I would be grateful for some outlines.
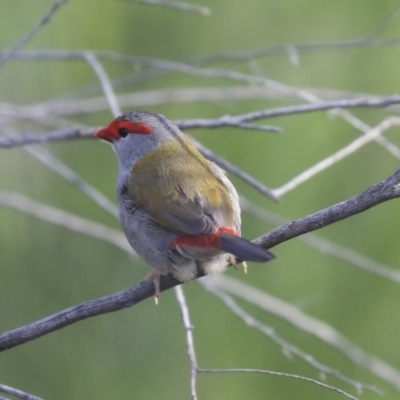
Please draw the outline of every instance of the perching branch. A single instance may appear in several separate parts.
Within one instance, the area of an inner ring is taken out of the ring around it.
[[[12,348],[87,318],[119,310],[133,306],[150,297],[154,294],[154,287],[152,282],[144,281],[135,286],[117,293],[94,300],[87,301],[17,329],[3,333],[0,337],[0,351]],[[395,198],[400,197],[400,167],[390,177],[375,185],[358,195],[311,215],[281,226],[256,239],[255,242],[266,248],[270,248],[301,235],[329,225],[362,212],[379,204]],[[161,278],[161,291],[169,289],[182,283],[169,275]],[[198,278],[204,276],[200,273]]]
[[[268,233],[256,239],[254,242],[261,245],[266,248],[271,248],[281,243],[306,233],[319,229],[367,210],[379,204],[395,198],[400,197],[400,166],[391,176],[379,183],[372,186],[363,192],[349,199],[308,216],[280,226],[274,229]]]
[[[154,286],[152,282],[148,280],[140,283],[133,287],[117,293],[94,300],[86,301],[82,303],[12,331],[6,332],[0,335],[0,351],[12,348],[40,337],[52,332],[63,328],[84,319],[130,307],[150,297],[154,294]],[[161,291],[169,289],[182,283],[168,275],[161,280]]]

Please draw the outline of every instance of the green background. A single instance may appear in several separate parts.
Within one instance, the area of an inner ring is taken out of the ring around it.
[[[398,2],[363,0],[325,2],[314,0],[289,1],[201,1],[213,12],[207,17],[122,1],[69,1],[24,49],[109,50],[126,54],[179,61],[226,51],[245,51],[278,44],[307,44],[347,41],[369,36],[391,15]],[[154,399],[177,400],[190,398],[189,385],[190,370],[180,313],[173,291],[164,292],[157,308],[150,299],[131,309],[86,320],[9,351],[0,354],[0,382],[48,399]],[[86,300],[117,292],[140,281],[150,271],[145,263],[106,244],[3,207],[0,211],[0,332],[16,328]],[[400,370],[400,286],[310,247],[297,239],[274,248],[278,260],[264,266],[251,265],[248,276],[230,269],[226,274],[292,303],[309,314],[328,323],[359,346]],[[320,112],[263,121],[284,128],[281,135],[231,129],[190,131],[197,140],[274,189],[358,137],[359,132],[341,119]],[[257,71],[267,78],[299,88],[348,93],[388,96],[399,91],[399,47],[392,46],[327,49],[299,53],[299,66],[293,66],[285,52],[251,61],[205,64],[211,68],[225,68],[251,74]],[[248,327],[195,281],[184,286],[191,314],[199,366],[205,368],[259,368],[321,378],[316,371],[302,361],[285,357],[280,348],[259,332]],[[263,208],[290,220],[305,216],[354,195],[390,175],[399,161],[376,143],[372,143],[284,196],[276,205],[232,176],[240,192]],[[0,103],[23,105],[101,94],[96,76],[83,61],[32,61],[11,60],[0,69]],[[0,149],[0,191],[15,191],[33,199],[119,229],[119,223],[72,186],[21,149]],[[393,201],[319,231],[318,235],[395,269],[399,267],[399,201]],[[344,397],[306,382],[262,375],[220,374],[198,376],[198,399],[338,399]],[[108,146],[93,140],[43,145],[114,202],[117,160]],[[240,301],[250,314],[275,327],[278,333],[324,363],[354,379],[376,385],[386,393],[384,399],[398,399],[400,394],[382,380],[354,365],[335,350],[277,318]],[[178,102],[142,107],[165,115],[170,119],[209,118],[300,103],[295,99],[254,99],[244,101]],[[111,77],[141,77],[120,86],[118,93],[177,88],[201,88],[243,86],[240,82],[173,73],[143,79],[144,69],[105,61],[104,66]],[[0,50],[12,47],[51,6],[52,1],[0,0]],[[107,111],[65,119],[66,125],[76,123],[97,127],[112,120],[111,112]],[[244,213],[243,236],[253,239],[273,227]],[[385,110],[353,110],[354,114],[373,127],[390,114]],[[11,124],[18,133],[47,132],[47,124],[28,120]],[[398,37],[400,19],[396,19],[378,39]],[[327,382],[356,395],[355,389],[330,377]],[[400,147],[398,129],[391,129],[386,136]],[[361,399],[379,399],[379,395],[363,392]]]

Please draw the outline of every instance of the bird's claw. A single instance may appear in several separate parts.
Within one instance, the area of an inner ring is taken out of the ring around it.
[[[160,290],[161,278],[162,274],[158,271],[157,270],[153,270],[150,274],[146,275],[146,277],[141,281],[152,281],[154,286],[154,300],[156,305],[158,305],[160,296]]]
[[[234,255],[230,254],[229,254],[227,259],[228,263],[236,269],[238,264]],[[244,261],[243,261],[240,263],[242,266],[245,274],[247,274],[248,267],[246,262]]]

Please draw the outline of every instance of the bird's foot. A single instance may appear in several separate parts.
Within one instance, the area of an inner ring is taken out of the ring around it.
[[[237,269],[237,264],[238,264],[235,256],[231,254],[229,254],[228,257],[228,263],[236,269]],[[245,274],[247,274],[248,267],[246,262],[244,261],[242,261],[241,264],[243,268]]]
[[[160,296],[160,290],[161,276],[162,276],[161,272],[160,272],[156,270],[151,270],[153,271],[149,274],[145,276],[145,278],[141,281],[152,281],[155,289],[154,296],[155,304],[158,305]]]

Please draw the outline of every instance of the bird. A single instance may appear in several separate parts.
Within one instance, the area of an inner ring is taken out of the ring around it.
[[[266,262],[275,258],[273,254],[266,249],[241,237],[241,221],[239,199],[236,189],[226,175],[224,170],[204,157],[189,138],[176,125],[160,114],[144,111],[131,111],[123,114],[114,119],[109,125],[97,131],[94,136],[111,143],[119,161],[119,169],[117,183],[117,196],[119,216],[122,228],[131,247],[154,269],[146,278],[154,282],[156,304],[160,295],[160,286],[161,276],[171,274],[180,282],[190,281],[198,275],[199,271],[204,275],[221,273],[230,265],[236,266],[237,262],[243,262],[246,270],[247,266],[246,261]]]

